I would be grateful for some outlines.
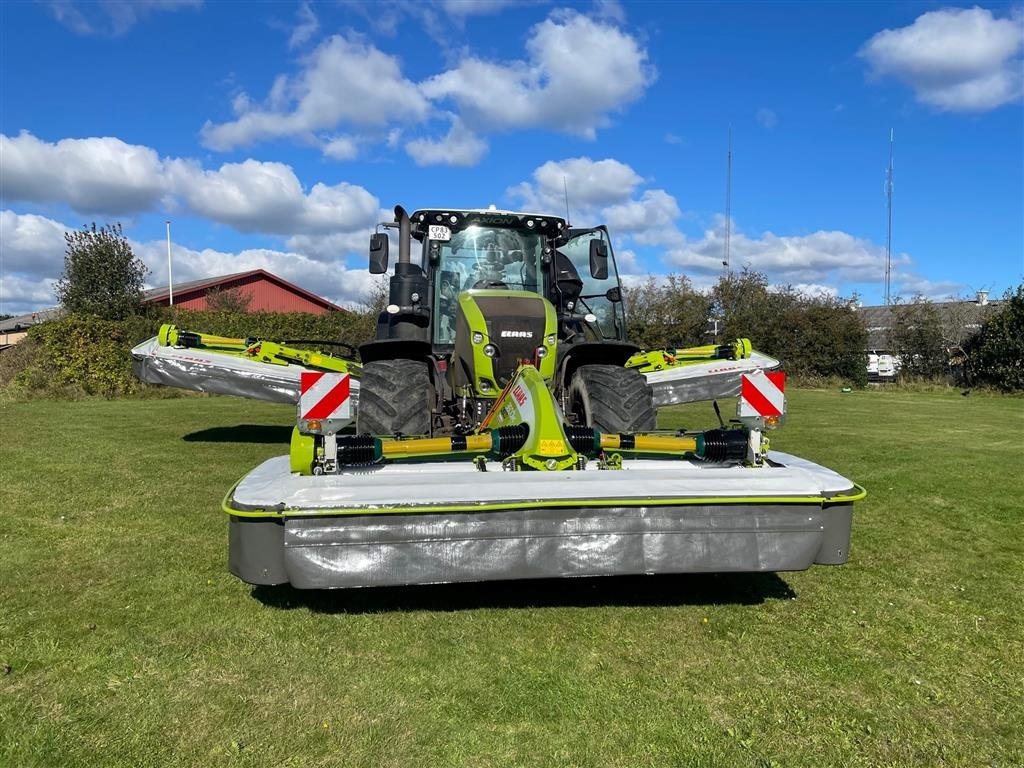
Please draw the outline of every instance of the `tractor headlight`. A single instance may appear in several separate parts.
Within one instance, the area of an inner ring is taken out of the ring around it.
[[[474,332],[472,335],[472,343],[478,345],[484,342],[484,335],[480,332]]]
[[[548,351],[545,346],[540,346],[536,348],[536,355],[538,359],[542,359],[542,358],[546,357]]]
[[[553,334],[551,334],[546,337],[546,343],[549,347],[555,345],[556,341],[556,336]]]
[[[498,354],[498,348],[493,344],[486,344],[483,349],[483,353],[489,358],[495,358]]]

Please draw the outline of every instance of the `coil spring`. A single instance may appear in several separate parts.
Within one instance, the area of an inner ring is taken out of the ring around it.
[[[524,444],[529,434],[529,427],[526,423],[518,425],[502,427],[492,430],[492,453],[499,457],[503,458],[511,455],[520,449]]]
[[[702,458],[708,461],[722,462],[731,460],[740,461],[746,458],[748,437],[746,432],[742,430],[734,430],[716,429],[703,432],[703,451]]]
[[[369,436],[354,436],[338,440],[337,449],[337,464],[346,466],[367,465],[377,462],[376,438]]]
[[[570,445],[576,453],[588,456],[595,456],[599,451],[599,436],[596,430],[590,427],[571,425],[565,424],[563,428]]]

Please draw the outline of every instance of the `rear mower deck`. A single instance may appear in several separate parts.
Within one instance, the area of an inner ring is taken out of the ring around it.
[[[643,459],[616,471],[589,469],[579,472],[502,472],[500,462],[488,462],[487,473],[468,463],[397,464],[348,469],[336,475],[302,476],[290,473],[288,456],[270,459],[245,476],[229,493],[223,505],[230,518],[230,570],[251,584],[291,584],[298,588],[336,588],[530,578],[721,571],[800,571],[814,564],[842,564],[848,557],[853,502],[863,497],[863,490],[833,471],[788,454],[772,452],[765,467],[716,466],[697,461]]]

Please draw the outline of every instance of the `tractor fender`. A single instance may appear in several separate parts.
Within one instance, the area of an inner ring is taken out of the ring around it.
[[[560,391],[564,391],[571,381],[576,369],[583,365],[598,364],[617,365],[621,366],[634,354],[639,351],[639,347],[628,342],[610,341],[601,342],[583,342],[570,345],[566,347],[559,347],[556,374],[556,382]]]
[[[360,361],[364,364],[380,360],[403,359],[421,360],[432,363],[432,349],[429,342],[417,339],[397,338],[372,341],[362,344],[359,348]]]

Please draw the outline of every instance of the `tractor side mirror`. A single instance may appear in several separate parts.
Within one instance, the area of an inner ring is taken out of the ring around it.
[[[386,233],[371,234],[369,250],[369,270],[371,274],[382,274],[386,273],[388,269],[389,253],[389,240]]]
[[[590,241],[590,248],[589,255],[591,276],[597,280],[608,279],[608,249],[607,244],[602,240],[594,239]]]

